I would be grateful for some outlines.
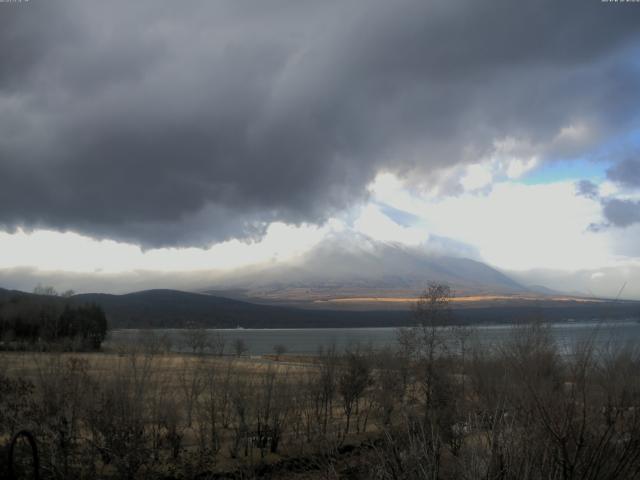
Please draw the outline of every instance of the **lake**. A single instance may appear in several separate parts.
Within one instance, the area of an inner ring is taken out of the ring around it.
[[[226,344],[225,353],[231,353],[231,343],[241,338],[247,346],[249,355],[260,355],[274,353],[274,345],[285,345],[288,354],[315,354],[320,347],[325,348],[335,345],[339,351],[356,344],[369,345],[375,348],[397,345],[398,328],[324,328],[322,329],[229,329],[207,330],[211,336],[219,334],[224,337]],[[550,325],[550,331],[559,348],[563,351],[568,351],[579,342],[593,338],[596,346],[603,347],[609,344],[620,345],[640,345],[640,322],[633,320],[602,323],[590,322],[560,323]],[[144,338],[153,335],[159,338],[165,335],[170,341],[172,350],[178,352],[189,351],[186,331],[181,329],[163,329],[145,330],[124,329],[111,331],[105,345],[109,348],[116,348],[120,346],[131,346],[142,342]],[[516,326],[510,325],[502,325],[488,326],[473,326],[473,341],[485,348],[491,348],[509,341],[512,337]],[[443,333],[450,336],[450,329],[443,329]]]

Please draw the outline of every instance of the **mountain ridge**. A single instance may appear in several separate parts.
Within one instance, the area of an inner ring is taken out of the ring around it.
[[[243,268],[219,279],[200,291],[208,292],[215,291],[244,290],[248,298],[255,300],[302,300],[305,294],[302,290],[310,290],[307,300],[336,298],[344,295],[366,296],[372,292],[379,296],[391,296],[399,292],[416,296],[432,282],[448,284],[457,295],[500,294],[520,294],[528,292],[527,288],[504,273],[478,260],[432,253],[424,246],[409,246],[388,242],[376,242],[364,237],[360,242],[342,242],[340,238],[334,238],[318,245],[295,261],[283,264]]]
[[[0,289],[0,301],[6,301],[14,295],[31,296],[41,300],[50,300],[75,304],[95,303],[104,309],[111,328],[179,328],[192,327],[215,328],[235,328],[239,326],[247,328],[348,328],[406,326],[415,322],[410,309],[378,310],[361,311],[330,309],[302,309],[289,306],[259,304],[208,294],[167,289],[144,290],[120,295],[99,293],[78,294],[68,298],[43,296],[30,293]],[[529,320],[562,321],[569,319],[618,318],[640,318],[640,302],[630,301],[586,301],[579,299],[524,301],[515,297],[512,302],[480,305],[451,305],[456,322],[471,324],[496,323],[516,323]]]

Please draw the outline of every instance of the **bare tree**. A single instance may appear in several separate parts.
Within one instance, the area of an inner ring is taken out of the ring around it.
[[[193,354],[203,354],[208,348],[209,350],[211,344],[209,332],[205,329],[192,324],[185,328],[182,332],[185,344]]]
[[[281,356],[285,354],[287,350],[286,346],[282,344],[277,344],[273,347],[276,357],[276,361],[279,361]]]
[[[186,413],[186,423],[188,427],[192,427],[194,409],[198,398],[204,389],[204,381],[202,373],[206,368],[201,359],[192,357],[185,358],[181,372],[177,379],[181,390],[183,403]]]
[[[325,351],[320,350],[319,354],[320,370],[320,374],[318,380],[318,391],[319,395],[317,398],[318,402],[316,409],[321,427],[322,434],[326,435],[328,431],[329,420],[333,414],[333,402],[336,392],[337,384],[336,386],[337,375],[338,359],[335,345]]]
[[[390,349],[386,349],[377,353],[374,360],[375,370],[375,378],[373,394],[372,395],[376,403],[379,415],[383,428],[389,426],[392,421],[392,415],[395,410],[404,403],[404,399],[406,386],[406,379],[403,372],[404,368],[404,359],[398,356],[395,352]]]
[[[34,288],[33,292],[34,294],[48,296],[57,296],[59,295],[56,289],[52,286],[44,286],[40,283]]]
[[[223,333],[219,331],[215,330],[210,336],[210,347],[213,354],[217,356],[223,356],[225,351],[226,343],[226,339]]]
[[[241,356],[246,354],[248,350],[248,347],[244,339],[238,338],[233,341],[232,347],[236,355],[237,356]]]
[[[344,434],[349,434],[351,417],[354,409],[358,407],[359,402],[365,391],[372,384],[371,370],[371,366],[368,358],[356,351],[346,353],[345,363],[340,369],[337,382],[338,391],[341,397],[346,418],[345,427]]]
[[[245,376],[236,378],[231,387],[232,411],[232,439],[229,448],[229,453],[232,458],[237,458],[243,447],[245,457],[248,456],[250,451],[253,447],[251,440],[251,424],[255,413],[254,397],[250,393],[253,389],[253,378]]]
[[[444,381],[437,365],[443,355],[446,351],[446,341],[440,327],[448,325],[452,319],[450,304],[452,293],[450,287],[443,284],[431,283],[418,299],[414,307],[414,317],[416,325],[409,330],[402,331],[399,339],[402,343],[403,349],[414,358],[420,368],[421,381],[425,402],[425,412],[430,411],[436,394],[435,388],[436,383]]]

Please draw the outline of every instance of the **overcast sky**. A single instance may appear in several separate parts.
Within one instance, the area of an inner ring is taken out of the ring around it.
[[[81,292],[107,278],[129,279],[141,272],[185,278],[194,271],[221,270],[296,258],[335,235],[420,246],[437,237],[444,253],[476,258],[524,279],[608,296],[628,281],[627,295],[640,299],[640,4],[579,0],[515,2],[511,0],[214,1],[101,1],[33,0],[0,6],[0,286],[25,288],[29,282],[82,273]]]

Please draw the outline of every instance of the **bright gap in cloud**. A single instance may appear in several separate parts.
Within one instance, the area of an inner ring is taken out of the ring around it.
[[[298,227],[277,223],[270,224],[265,237],[260,242],[248,243],[234,240],[216,244],[207,249],[195,248],[165,248],[142,251],[138,246],[109,240],[97,240],[71,232],[59,232],[44,230],[29,232],[19,230],[13,234],[0,232],[0,268],[33,267],[43,270],[56,271],[110,273],[140,270],[169,271],[226,270],[256,264],[292,258],[308,250],[321,240],[328,229],[340,229],[340,223],[335,221],[321,227],[308,225]]]
[[[510,181],[496,183],[486,192],[471,192],[439,199],[422,198],[405,191],[401,181],[389,173],[377,176],[370,188],[373,199],[381,203],[409,213],[419,218],[420,227],[432,234],[445,236],[477,248],[485,261],[500,268],[515,270],[546,268],[574,270],[610,265],[619,261],[612,251],[613,241],[608,232],[596,233],[588,230],[589,224],[601,221],[601,206],[597,200],[577,195],[574,181],[564,181],[533,185]]]

